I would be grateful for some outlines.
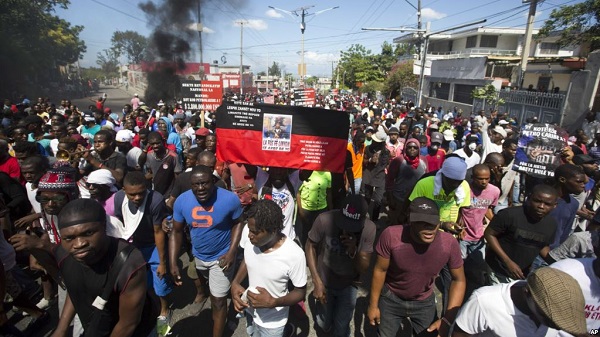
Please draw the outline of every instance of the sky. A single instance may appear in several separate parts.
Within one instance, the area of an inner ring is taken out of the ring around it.
[[[374,53],[380,53],[383,41],[392,43],[393,39],[407,33],[378,31],[363,31],[363,27],[386,28],[417,28],[417,0],[323,0],[319,1],[275,0],[202,0],[203,58],[205,63],[225,60],[228,65],[240,65],[240,27],[235,21],[245,20],[243,35],[243,64],[249,65],[254,73],[266,70],[268,65],[277,62],[286,72],[296,74],[301,58],[301,43],[300,18],[289,13],[299,8],[313,6],[306,10],[304,41],[305,59],[307,75],[330,76],[342,50],[346,50],[353,44],[361,44]],[[140,0],[71,0],[70,8],[57,10],[56,14],[75,25],[81,25],[85,27],[80,37],[87,44],[87,51],[80,62],[81,67],[96,66],[97,53],[111,46],[110,40],[115,31],[132,30],[149,37],[154,29],[153,23],[138,6]],[[422,0],[422,23],[431,22],[431,32],[483,19],[488,21],[478,26],[525,28],[529,6],[521,0]],[[538,5],[535,21],[535,28],[540,28],[550,13],[564,5],[571,5],[584,0],[547,0]],[[199,53],[194,53],[189,62],[200,62]],[[151,0],[157,5],[165,0]],[[126,63],[124,56],[120,61]],[[340,8],[326,10],[336,6]]]

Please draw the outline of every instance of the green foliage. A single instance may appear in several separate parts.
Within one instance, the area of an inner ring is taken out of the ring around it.
[[[483,87],[476,87],[471,93],[472,98],[484,100],[486,103],[494,107],[505,104],[505,101],[499,97],[499,93],[495,90],[497,89],[491,84],[489,84]]]
[[[586,0],[577,4],[561,6],[559,9],[554,9],[537,36],[542,37],[549,36],[551,32],[560,31],[560,38],[557,44],[564,46],[589,43],[592,51],[600,48],[600,0]]]
[[[112,47],[118,59],[122,55],[126,56],[130,64],[139,64],[143,59],[145,51],[148,45],[148,40],[145,36],[133,31],[115,31],[111,39]]]
[[[97,52],[97,58],[96,62],[100,67],[105,76],[109,77],[114,76],[118,76],[119,68],[119,64],[117,54],[114,49],[104,49],[103,52]]]
[[[265,71],[261,71],[256,74],[258,76],[265,76],[267,75]]]
[[[311,77],[307,77],[304,79],[306,87],[312,87],[317,84],[317,83],[319,79],[317,76],[309,76]]]
[[[82,78],[100,79],[104,79],[106,75],[105,75],[104,71],[100,68],[91,67],[89,68],[80,68],[80,70]]]
[[[270,77],[271,76],[275,76],[280,77],[282,73],[281,69],[278,63],[277,62],[273,62],[273,65],[268,69]]]
[[[25,82],[25,78],[35,79],[35,85],[42,86],[45,82],[57,80],[58,73],[57,66],[66,65],[77,61],[86,50],[85,43],[78,37],[84,27],[75,26],[53,14],[55,8],[67,8],[69,0],[1,0],[0,5],[0,50],[0,72],[4,78],[0,86],[0,95],[5,95],[15,90],[26,90],[31,89],[31,85]]]
[[[364,94],[362,93],[366,93],[369,97],[374,98],[377,92],[381,92],[383,90],[384,84],[380,82],[368,82],[364,84],[359,88],[359,93]]]
[[[393,66],[389,74],[384,83],[383,91],[387,97],[394,98],[399,98],[401,90],[405,87],[409,87],[416,88],[418,85],[418,76],[413,74],[413,61],[408,62],[399,63]]]

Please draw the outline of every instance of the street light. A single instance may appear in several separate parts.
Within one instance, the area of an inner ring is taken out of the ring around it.
[[[306,73],[306,67],[304,61],[304,34],[306,27],[305,17],[310,16],[315,16],[322,13],[327,11],[332,10],[339,8],[339,6],[329,8],[312,13],[308,13],[307,10],[314,7],[314,5],[309,5],[311,6],[306,6],[290,11],[277,8],[272,6],[267,6],[275,11],[279,11],[288,15],[295,19],[295,17],[301,17],[300,27],[302,36],[301,41],[301,63],[299,68],[299,72],[300,78],[302,85],[304,85],[304,77]]]

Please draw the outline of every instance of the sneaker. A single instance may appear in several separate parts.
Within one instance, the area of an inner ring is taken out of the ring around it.
[[[163,337],[169,335],[170,333],[171,328],[169,324],[169,320],[168,317],[164,316],[159,316],[157,319],[156,330],[159,337]]]
[[[36,307],[42,310],[43,310],[49,307],[50,301],[45,298],[42,298],[36,305]]]

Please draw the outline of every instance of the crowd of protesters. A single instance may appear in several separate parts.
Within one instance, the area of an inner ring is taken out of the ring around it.
[[[600,328],[599,207],[600,123],[593,112],[556,155],[559,162],[553,176],[544,179],[513,171],[521,126],[511,117],[495,111],[465,112],[457,108],[416,107],[411,102],[371,99],[350,95],[318,95],[316,108],[345,111],[348,119],[348,142],[343,173],[302,170],[229,162],[217,155],[216,114],[185,111],[179,104],[145,104],[137,94],[117,113],[106,106],[106,94],[85,108],[40,97],[35,103],[22,96],[18,102],[4,101],[0,139],[0,300],[0,333],[19,336],[37,331],[49,322],[48,310],[58,303],[59,319],[52,336],[130,336],[167,335],[172,326],[169,295],[187,280],[194,283],[193,303],[209,301],[213,324],[200,334],[222,337],[228,327],[230,306],[246,321],[248,336],[295,336],[296,328],[288,319],[291,307],[307,314],[305,301],[313,301],[315,329],[329,336],[349,337],[354,320],[359,286],[369,287],[368,307],[361,321],[377,327],[379,337],[394,337],[407,320],[414,336],[585,336]],[[8,309],[31,317],[25,331],[18,331],[6,317]],[[231,95],[225,99],[261,102],[265,97]],[[274,99],[275,104],[295,105],[292,93]],[[36,289],[41,289],[42,298],[34,301]]]

